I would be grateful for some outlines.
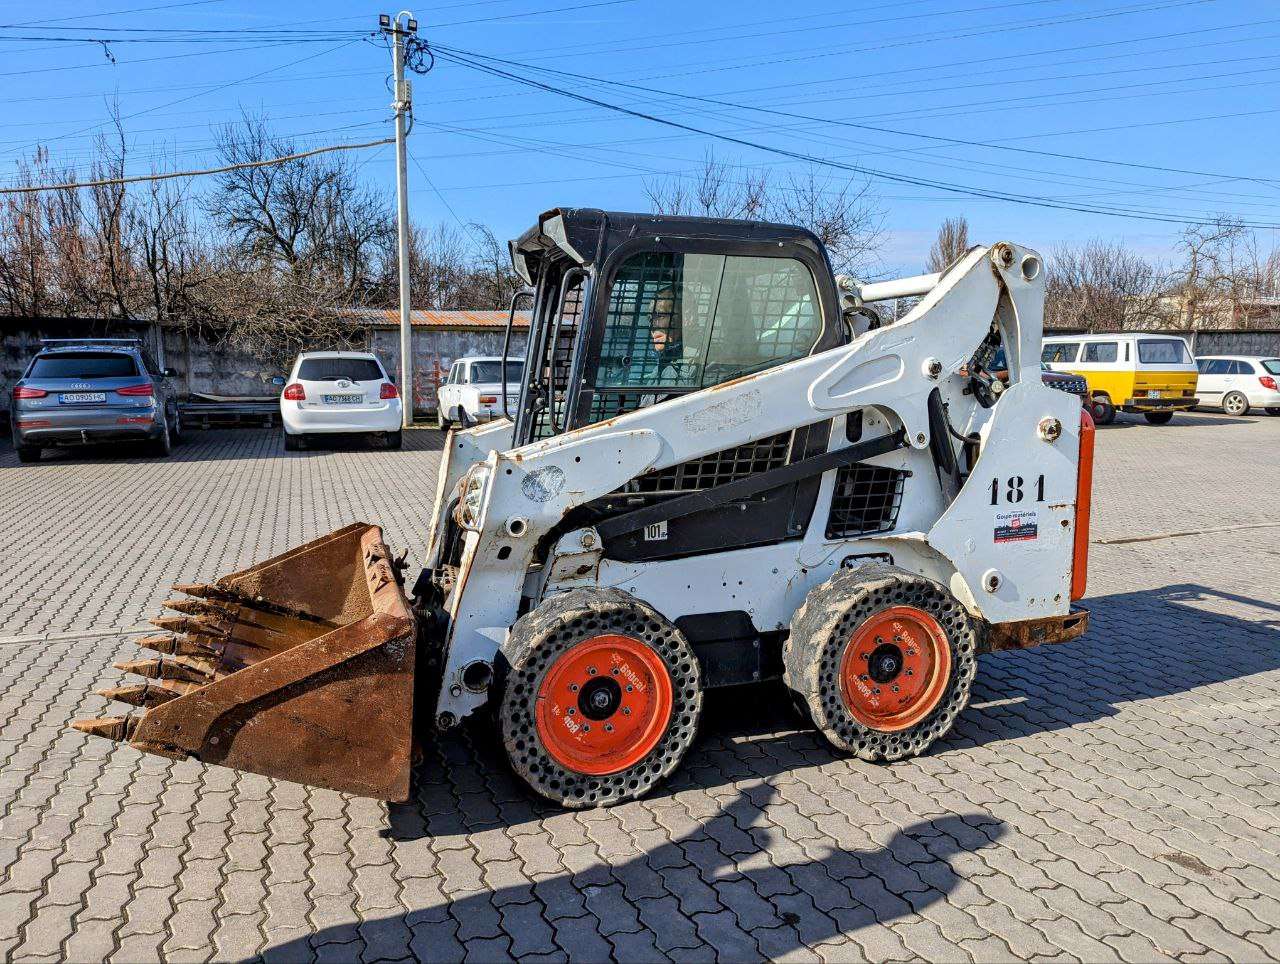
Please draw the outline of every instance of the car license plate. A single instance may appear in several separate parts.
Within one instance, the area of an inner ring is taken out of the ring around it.
[[[1155,399],[1161,399],[1163,396],[1161,391],[1149,391],[1149,397]]]
[[[75,393],[64,393],[59,396],[60,403],[65,404],[105,402],[105,393],[101,392],[79,392]]]
[[[322,400],[325,404],[338,405],[352,405],[364,403],[364,395],[344,394],[341,395],[326,395],[322,396]]]

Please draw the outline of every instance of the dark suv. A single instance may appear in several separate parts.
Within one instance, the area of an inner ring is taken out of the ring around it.
[[[146,441],[154,454],[167,457],[181,432],[176,397],[171,388],[172,369],[160,369],[137,339],[42,340],[42,347],[12,390],[10,415],[14,444],[21,462],[39,461],[43,448],[94,444],[118,441]]]

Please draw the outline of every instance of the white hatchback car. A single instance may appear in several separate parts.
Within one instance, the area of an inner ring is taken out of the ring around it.
[[[498,357],[467,357],[455,361],[437,391],[439,424],[442,429],[449,429],[455,422],[465,429],[479,423],[503,417],[502,359]],[[519,395],[524,363],[522,359],[508,359],[506,366],[507,411],[514,417]]]
[[[1202,405],[1221,407],[1228,415],[1245,416],[1253,408],[1260,408],[1272,415],[1280,415],[1280,358],[1264,356],[1215,355],[1198,357],[1196,361],[1199,370],[1197,393]]]
[[[397,387],[377,357],[371,353],[333,351],[329,352],[303,352],[296,360],[280,399],[285,448],[293,451],[305,447],[308,438],[317,435],[359,434],[383,436],[388,448],[399,449],[402,444],[402,404]]]

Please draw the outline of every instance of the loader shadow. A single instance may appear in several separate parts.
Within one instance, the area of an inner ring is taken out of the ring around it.
[[[715,956],[733,960],[780,956],[858,928],[887,924],[944,900],[966,878],[952,866],[951,859],[993,845],[1008,833],[1006,823],[983,811],[924,820],[894,832],[886,846],[852,850],[806,840],[807,861],[778,864],[768,857],[772,843],[786,836],[768,810],[780,795],[775,787],[760,783],[744,790],[694,831],[622,860],[597,862],[583,870],[485,890],[390,917],[330,927],[261,952],[270,961],[313,960],[320,945],[341,944],[338,955],[343,960],[362,960],[364,947],[377,947],[380,954],[444,961],[461,960],[468,949],[461,944],[470,937],[511,939],[509,955],[488,942],[484,957],[492,959],[567,952],[571,960],[593,958],[609,953],[598,932],[617,933],[630,918],[657,947],[686,946],[678,937],[707,946],[690,915],[713,910],[718,886],[738,892],[753,908],[750,930],[762,933],[760,951],[741,919],[716,933]],[[565,924],[581,925],[586,914],[594,914],[601,923],[586,923],[590,934],[581,948],[552,944],[553,930]],[[645,899],[667,903],[656,921],[634,902]],[[896,894],[878,874],[892,873]],[[787,851],[795,853],[794,841],[787,840]]]
[[[1280,668],[1280,604],[1187,583],[1138,592],[1091,597],[1083,601],[1091,613],[1091,630],[1079,641],[982,656],[970,704],[950,731],[925,752],[934,755],[1047,733],[1116,716],[1126,704],[1180,694]],[[677,771],[647,797],[658,799],[689,789],[709,789],[844,760],[794,707],[788,690],[778,682],[708,692],[698,739]],[[392,809],[386,836],[405,842],[419,837],[469,833],[562,813],[562,809],[537,797],[511,772],[492,724],[480,719],[428,744],[425,763],[416,771],[414,803]],[[1198,607],[1207,602],[1255,611],[1252,619]]]
[[[971,703],[951,732],[935,746],[934,752],[1019,738],[1110,718],[1132,703],[1176,695],[1280,669],[1280,603],[1183,582],[1145,591],[1085,598],[1082,603],[1091,611],[1091,627],[1084,638],[1065,644],[983,656]],[[1250,613],[1246,616],[1204,608],[1197,603]]]

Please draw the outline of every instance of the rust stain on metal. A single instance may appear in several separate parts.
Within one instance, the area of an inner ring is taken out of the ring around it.
[[[416,626],[379,527],[357,523],[212,583],[177,587],[194,598],[165,604],[180,615],[158,617],[152,622],[172,633],[146,637],[141,645],[164,656],[117,664],[122,669],[150,681],[101,691],[107,698],[144,708],[143,714],[76,721],[75,728],[174,759],[194,758],[281,779],[399,802],[409,798]]]
[[[1028,648],[1043,644],[1068,642],[1081,636],[1088,630],[1089,614],[1086,609],[1076,608],[1064,616],[1054,616],[995,625],[991,626],[980,648],[980,652],[994,652]]]

